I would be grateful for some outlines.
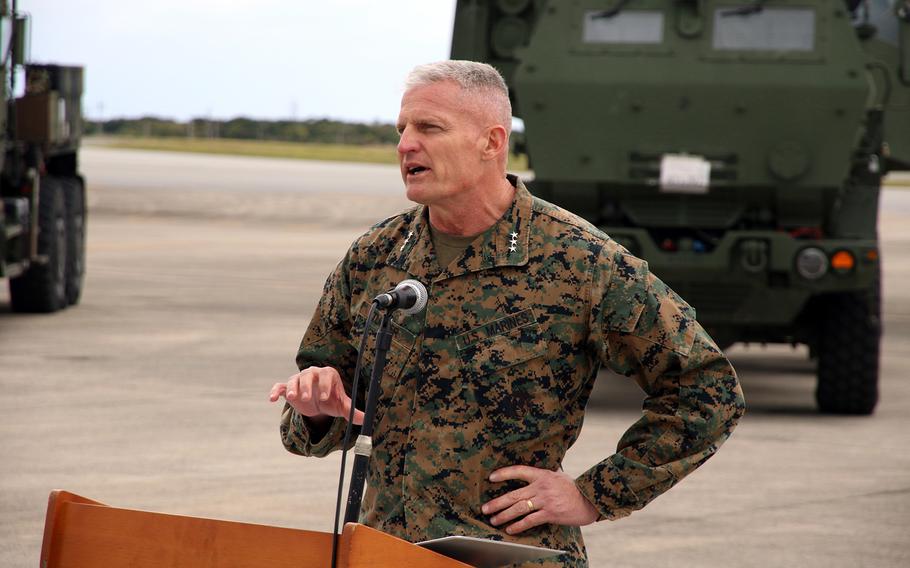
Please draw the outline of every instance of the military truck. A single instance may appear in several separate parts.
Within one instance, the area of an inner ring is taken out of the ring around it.
[[[79,302],[84,277],[85,203],[85,181],[78,172],[78,152],[82,131],[81,99],[83,72],[81,67],[26,63],[25,51],[28,41],[29,19],[16,11],[16,1],[0,0],[0,48],[2,52],[3,103],[0,107],[0,130],[2,138],[0,157],[0,198],[4,207],[0,219],[0,277],[8,278],[12,310],[22,312],[53,312]],[[17,79],[24,75],[24,93],[17,97]]]
[[[582,215],[650,264],[653,270],[695,308],[702,323],[722,346],[738,342],[807,344],[817,364],[816,402],[825,413],[871,414],[878,399],[881,261],[876,228],[881,177],[892,169],[910,169],[910,1],[740,0],[462,0],[457,3],[451,58],[487,61],[504,73],[517,116],[525,123],[521,142],[534,173],[531,192]]]

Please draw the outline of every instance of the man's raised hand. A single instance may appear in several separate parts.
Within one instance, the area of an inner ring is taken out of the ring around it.
[[[347,419],[350,413],[351,405],[351,399],[346,392],[340,376],[335,368],[329,367],[310,367],[290,377],[287,382],[276,383],[272,388],[270,394],[270,402],[277,402],[281,396],[300,414],[311,418],[326,417],[342,417]],[[363,411],[355,410],[353,422],[358,425],[362,424],[364,416]]]

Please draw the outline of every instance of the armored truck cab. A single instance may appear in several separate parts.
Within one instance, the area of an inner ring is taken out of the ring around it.
[[[881,177],[891,169],[910,169],[910,3],[807,0],[561,0],[458,1],[451,57],[487,61],[503,71],[517,116],[525,122],[523,145],[536,178],[530,184],[533,193],[586,217],[651,265],[652,269],[695,308],[702,323],[723,346],[737,341],[804,343],[818,360],[817,404],[826,412],[871,414],[877,401],[880,325],[880,258],[877,237],[877,210]]]
[[[23,312],[53,312],[77,303],[80,298],[84,276],[85,204],[85,183],[78,170],[78,151],[82,133],[81,97],[83,88],[83,71],[81,67],[30,63],[26,61],[28,18],[17,11],[15,1],[0,0],[0,48],[3,103],[0,107],[0,204],[0,278],[8,278],[12,310]],[[21,74],[26,79],[20,96],[16,81]]]

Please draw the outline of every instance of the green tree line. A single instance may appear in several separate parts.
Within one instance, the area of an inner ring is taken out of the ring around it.
[[[315,119],[299,121],[285,120],[259,120],[243,117],[226,120],[214,120],[199,118],[184,122],[148,116],[137,118],[120,118],[101,121],[86,121],[85,133],[91,135],[101,135],[143,137],[221,138],[362,145],[397,144],[398,136],[394,125],[379,123],[352,123],[326,119]]]

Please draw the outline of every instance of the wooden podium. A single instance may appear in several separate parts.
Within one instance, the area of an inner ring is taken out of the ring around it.
[[[64,491],[52,491],[49,498],[41,555],[41,568],[223,568],[327,568],[331,567],[332,535],[327,533],[116,508]],[[345,526],[338,545],[338,568],[377,568],[423,567],[430,568],[471,568],[465,564],[362,525],[350,523]]]

